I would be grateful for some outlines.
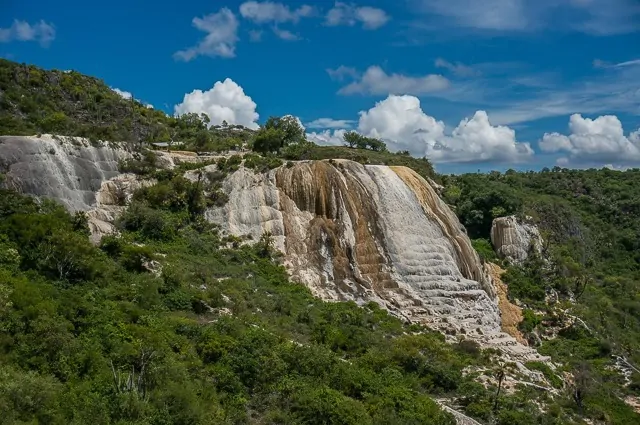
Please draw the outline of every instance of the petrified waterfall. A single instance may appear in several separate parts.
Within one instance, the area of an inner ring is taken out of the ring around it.
[[[268,230],[275,238],[277,247],[285,254],[285,263],[294,279],[305,284],[319,297],[333,300],[376,301],[394,313],[407,319],[477,335],[499,331],[500,317],[492,285],[456,216],[439,198],[427,181],[406,167],[365,166],[348,160],[300,162],[273,170],[265,177],[243,168],[229,176],[222,186],[231,199],[226,206],[208,211],[206,217],[233,235],[250,234],[255,239]]]
[[[360,304],[375,301],[396,315],[410,321],[424,323],[442,330],[453,338],[461,334],[484,345],[498,348],[515,359],[527,360],[539,358],[535,351],[519,344],[510,336],[501,331],[501,319],[494,285],[455,215],[438,196],[429,183],[409,168],[366,165],[344,160],[294,162],[262,174],[243,167],[224,178],[223,189],[230,197],[225,206],[205,211],[206,219],[219,224],[229,235],[250,235],[257,241],[264,232],[271,232],[293,279],[308,286],[315,295],[326,300],[352,300]],[[84,139],[70,138],[65,141],[50,136],[34,137],[4,137],[0,138],[0,171],[6,175],[5,184],[28,194],[57,199],[71,211],[87,211],[94,241],[114,230],[112,222],[123,209],[121,197],[150,182],[118,172],[118,161],[130,157],[130,153],[115,144],[92,145]],[[172,168],[175,155],[164,155],[162,165]]]
[[[130,152],[114,144],[106,143],[94,146],[85,139],[60,137],[48,135],[38,137],[20,136],[0,136],[0,172],[5,173],[7,178],[6,185],[24,193],[59,200],[69,211],[87,211],[96,203],[96,195],[104,181],[114,178],[119,174],[118,167],[119,160],[131,157]]]

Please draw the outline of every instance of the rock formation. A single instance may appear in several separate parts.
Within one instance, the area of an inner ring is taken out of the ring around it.
[[[501,330],[501,320],[496,289],[456,216],[439,197],[430,183],[409,168],[366,165],[344,160],[302,161],[283,166],[264,174],[242,167],[227,176],[222,185],[229,198],[227,205],[206,210],[205,217],[230,234],[251,236],[257,241],[265,231],[271,233],[293,279],[308,286],[314,294],[326,300],[352,300],[360,304],[373,301],[408,321],[423,323],[442,330],[453,341],[460,337],[473,339],[482,345],[501,349],[515,359],[527,360],[539,358],[534,351],[517,343],[515,339]],[[74,138],[63,143],[52,136],[38,137],[0,137],[0,169],[7,177],[5,184],[29,194],[57,199],[71,211],[87,211],[94,241],[114,230],[113,223],[134,190],[150,182],[139,181],[132,175],[118,173],[118,161],[131,157],[131,153],[116,145],[92,146],[87,140]],[[171,153],[161,155],[161,166],[171,169],[177,161],[199,161],[196,157]]]
[[[477,340],[482,345],[490,345],[504,350],[518,358],[538,358],[534,351],[518,344],[514,338],[501,331],[501,322],[496,293],[491,278],[486,272],[456,216],[439,197],[431,185],[414,171],[405,167],[367,166],[345,160],[305,161],[273,170],[266,175],[243,168],[228,176],[222,188],[230,196],[226,206],[208,210],[205,216],[230,234],[249,235],[256,241],[265,232],[269,232],[284,255],[285,263],[293,278],[309,287],[315,295],[327,300],[352,300],[360,304],[375,301],[393,313],[410,321],[424,323],[444,331],[453,339],[460,335]]]
[[[87,139],[75,137],[45,135],[39,136],[0,136],[0,171],[5,177],[4,186],[41,198],[55,199],[62,204],[71,212],[83,211],[87,213],[92,242],[98,242],[103,235],[116,231],[112,223],[121,212],[135,190],[150,182],[139,181],[134,174],[120,174],[119,169],[119,162],[133,157],[131,151],[123,145],[109,142],[100,142],[92,143]],[[158,167],[163,168],[172,168],[177,164],[183,162],[193,162],[199,160],[193,153],[167,152],[158,152]]]
[[[506,271],[496,264],[486,262],[485,266],[491,277],[498,296],[498,307],[500,311],[502,323],[502,330],[516,339],[520,344],[528,345],[526,340],[518,328],[519,323],[523,320],[522,308],[510,302],[507,295],[508,291],[507,285],[502,281],[501,276]]]
[[[513,216],[497,218],[493,221],[491,231],[491,240],[497,254],[501,257],[515,264],[520,264],[527,259],[531,249],[539,254],[542,250],[542,238],[537,227],[534,224],[528,223]]]
[[[103,182],[118,176],[118,161],[131,157],[130,152],[116,144],[104,143],[93,145],[86,139],[45,135],[39,137],[27,136],[0,136],[0,173],[5,174],[5,185],[24,193],[58,200],[70,211],[87,211],[96,204],[96,195],[99,191]]]

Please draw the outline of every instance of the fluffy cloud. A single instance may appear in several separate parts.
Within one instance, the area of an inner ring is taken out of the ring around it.
[[[329,26],[334,26],[345,25],[352,26],[358,23],[362,23],[363,28],[372,30],[382,27],[388,22],[390,18],[384,10],[377,8],[365,6],[361,7],[357,7],[353,5],[339,2],[336,2],[334,7],[328,11],[325,20],[325,24]]]
[[[386,74],[384,70],[378,66],[370,66],[359,79],[340,89],[338,93],[343,95],[360,94],[383,95],[403,93],[417,95],[425,94],[443,90],[449,87],[449,82],[444,76],[432,74],[420,77],[415,77],[398,74]]]
[[[334,128],[339,129],[337,128],[342,128],[342,129],[350,127],[354,122],[353,120],[337,120],[329,118],[320,118],[305,124],[309,128],[322,128],[327,129]]]
[[[595,119],[584,118],[579,114],[574,114],[570,116],[569,127],[570,132],[568,136],[557,133],[546,133],[538,143],[541,150],[548,152],[563,152],[569,155],[569,159],[563,159],[564,163],[571,161],[578,162],[607,163],[612,162],[626,164],[640,162],[640,130],[633,132],[626,138],[621,122],[616,116],[610,115],[599,116]]]
[[[199,30],[208,34],[196,45],[187,49],[179,51],[174,54],[174,58],[180,60],[189,61],[198,56],[205,56],[230,58],[235,57],[235,47],[238,40],[238,21],[235,15],[227,8],[222,8],[219,12],[207,15],[201,18],[196,17],[192,21],[193,26]]]
[[[302,17],[310,17],[315,13],[315,9],[311,6],[307,5],[303,5],[296,9],[292,10],[284,4],[267,1],[263,2],[250,1],[242,3],[239,10],[243,18],[250,20],[258,24],[271,23],[281,23],[290,22],[297,23]]]
[[[417,156],[426,156],[435,162],[514,162],[525,161],[533,155],[533,151],[528,143],[521,143],[516,140],[515,131],[507,127],[492,125],[485,111],[477,111],[473,117],[462,120],[448,135],[445,131],[445,124],[428,115],[421,109],[420,100],[416,97],[407,95],[399,96],[391,95],[367,111],[361,111],[357,129],[362,134],[384,140],[391,151],[406,150]],[[318,143],[335,145],[342,144],[343,130],[326,131],[319,133],[312,133],[310,138]]]
[[[117,88],[111,88],[112,90],[113,91],[122,97],[122,98],[127,99],[127,100],[132,98],[132,93],[128,92],[129,91],[124,91]]]
[[[307,139],[316,143],[320,145],[331,146],[341,146],[345,143],[343,137],[346,131],[347,130],[342,129],[332,130],[325,130],[321,132],[316,132],[306,133]]]
[[[0,28],[0,42],[10,42],[14,40],[21,41],[38,41],[43,47],[47,47],[55,38],[56,33],[54,25],[41,20],[33,24],[16,19],[9,28]]]
[[[230,124],[238,124],[254,129],[258,129],[257,119],[260,117],[256,111],[256,104],[250,97],[245,94],[243,89],[231,79],[227,78],[223,82],[217,81],[210,90],[202,91],[197,89],[185,95],[182,103],[175,106],[174,110],[177,115],[181,115],[187,113],[204,113],[208,115],[211,121],[210,125],[218,125],[225,121]]]

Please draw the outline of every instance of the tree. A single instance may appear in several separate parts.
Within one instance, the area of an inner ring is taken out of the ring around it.
[[[279,152],[284,137],[284,133],[280,130],[273,128],[268,128],[264,127],[259,130],[255,136],[253,144],[253,149],[257,152],[264,153],[262,154]]]
[[[281,142],[281,148],[291,144],[298,143],[305,140],[304,129],[296,118],[290,115],[287,115],[282,117],[270,117],[265,124],[265,128],[279,130],[283,132],[283,138]]]
[[[378,139],[364,136],[354,131],[347,131],[343,136],[346,145],[351,148],[364,149],[369,149],[375,151],[386,151],[386,144]]]
[[[285,116],[283,117],[270,117],[265,124],[257,133],[254,140],[253,147],[255,151],[263,153],[276,153],[287,146],[301,143],[305,141],[304,130],[295,117],[291,116]]]
[[[343,138],[347,145],[351,148],[355,148],[358,144],[358,142],[362,136],[357,133],[357,132],[353,131],[349,131],[345,133],[344,132]]]
[[[574,370],[572,374],[573,376],[573,382],[571,386],[572,396],[573,399],[576,403],[580,414],[582,414],[584,407],[583,403],[585,398],[588,393],[592,380],[590,371],[587,363],[580,363]]]

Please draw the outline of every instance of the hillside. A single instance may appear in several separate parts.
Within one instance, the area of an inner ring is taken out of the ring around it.
[[[55,133],[89,138],[33,137],[0,137],[0,177],[25,193],[0,189],[0,407],[5,423],[86,424],[455,424],[451,408],[486,424],[625,424],[638,423],[638,416],[626,402],[640,398],[640,375],[633,371],[640,361],[640,256],[640,172],[554,170],[446,176],[436,176],[428,159],[380,150],[317,146],[302,139],[272,153],[210,154],[255,141],[257,133],[234,126],[208,128],[197,115],[175,118],[123,98],[95,78],[0,61],[0,135]],[[552,362],[515,360],[483,340],[496,337],[509,350],[515,339],[490,332],[499,326],[499,312],[479,258],[504,266],[507,297],[523,309],[517,331]],[[510,215],[529,218],[546,240],[541,256],[531,255],[521,267],[499,259],[489,241],[493,219]],[[185,149],[208,154],[152,152],[148,143],[171,140]],[[92,244],[88,239],[96,218],[118,232]],[[50,200],[37,201],[26,194],[61,200],[74,214]],[[444,184],[443,203],[428,178]],[[126,149],[119,143],[97,143],[98,138],[127,143]],[[469,242],[452,210],[474,240]]]
[[[596,411],[607,411],[611,400],[606,394],[618,391],[625,382],[611,373],[612,368],[623,366],[628,372],[628,381],[622,392],[640,395],[640,255],[640,169],[622,172],[605,169],[573,170],[557,168],[524,174],[516,172],[443,176],[446,188],[443,198],[451,203],[477,246],[488,260],[495,260],[495,254],[488,250],[492,219],[511,214],[528,218],[538,226],[546,242],[541,257],[532,257],[521,267],[510,266],[504,277],[511,299],[518,299],[525,307],[525,321],[519,326],[539,347],[539,351],[574,368],[589,368],[592,384],[588,406]],[[571,316],[578,316],[584,322],[569,320]],[[628,362],[622,361],[618,356],[628,357]],[[551,340],[544,335],[556,335]]]
[[[86,137],[95,140],[106,140],[143,145],[153,142],[172,142],[176,145],[183,144],[192,149],[209,150],[227,149],[231,146],[241,144],[250,137],[251,131],[240,126],[214,127],[209,130],[197,115],[189,114],[176,118],[147,106],[134,99],[125,99],[106,85],[102,80],[72,71],[46,70],[32,65],[20,64],[0,58],[0,135],[30,135],[47,133]]]
[[[189,114],[179,117],[173,117],[147,106],[132,98],[127,101],[100,80],[74,71],[46,70],[32,65],[20,64],[0,58],[0,135],[31,135],[48,133],[85,137],[94,140],[104,140],[131,143],[138,146],[147,146],[151,143],[173,142],[174,146],[184,150],[211,152],[223,151],[252,142],[254,132],[241,126],[212,126],[209,130],[198,115]],[[342,158],[370,164],[407,165],[426,177],[436,178],[432,166],[426,159],[416,159],[407,155],[341,147],[323,147],[307,142],[301,149],[291,149],[281,155],[284,159],[319,159]]]

